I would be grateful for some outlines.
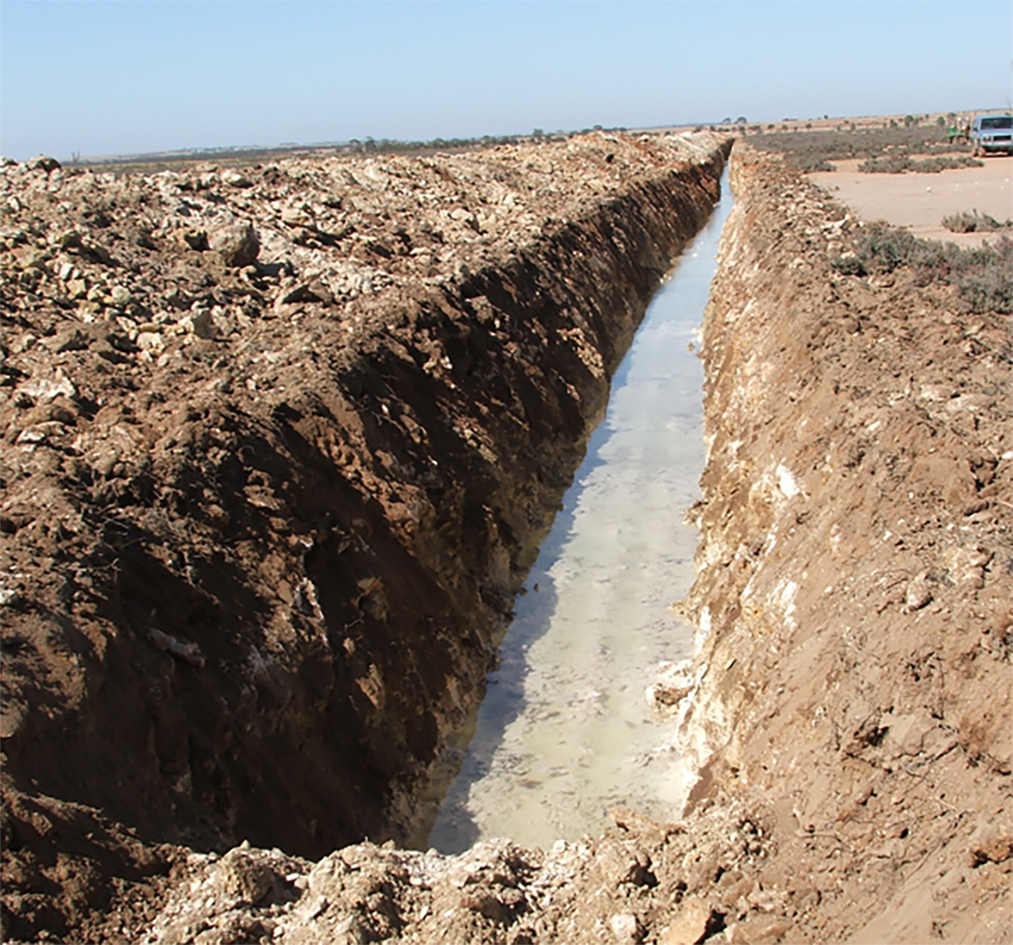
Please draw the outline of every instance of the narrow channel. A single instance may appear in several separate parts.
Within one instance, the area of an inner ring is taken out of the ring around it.
[[[697,499],[704,460],[701,363],[691,349],[710,293],[720,232],[733,202],[724,180],[721,200],[705,228],[689,244],[653,299],[631,347],[614,378],[607,414],[590,440],[587,453],[515,606],[515,616],[501,647],[501,667],[493,674],[459,775],[449,789],[427,843],[444,853],[458,853],[477,841],[502,835],[524,845],[548,848],[557,838],[571,841],[604,828],[609,807],[622,804],[659,819],[673,819],[682,805],[684,784],[670,724],[653,718],[644,695],[660,664],[692,655],[692,630],[677,620],[668,605],[686,594],[693,580],[696,531],[683,524],[684,511]]]

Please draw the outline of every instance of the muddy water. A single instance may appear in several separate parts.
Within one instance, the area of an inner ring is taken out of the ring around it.
[[[698,483],[705,461],[702,433],[702,366],[690,349],[706,305],[720,231],[732,202],[726,193],[707,226],[688,247],[651,304],[627,356],[615,376],[607,414],[590,441],[587,455],[515,606],[516,615],[501,648],[501,668],[492,676],[460,774],[449,790],[428,841],[442,852],[459,852],[480,839],[504,835],[524,845],[548,847],[557,839],[572,840],[605,827],[608,808],[619,803],[664,820],[675,816],[682,801],[683,780],[669,725],[651,716],[644,694],[660,663],[691,656],[693,632],[674,617],[668,605],[686,594],[692,582],[696,532],[682,523],[685,510],[699,497]]]

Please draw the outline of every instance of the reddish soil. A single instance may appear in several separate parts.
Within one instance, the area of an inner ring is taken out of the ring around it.
[[[424,158],[297,160],[242,170],[209,168],[144,177],[65,171],[46,159],[4,168],[3,406],[4,920],[8,936],[91,934],[96,915],[120,885],[167,872],[174,854],[158,852],[164,842],[220,852],[243,840],[314,858],[362,837],[407,839],[423,815],[418,799],[479,701],[516,591],[607,399],[608,384],[654,289],[714,203],[723,160],[719,138],[642,138],[594,134],[569,143]]]
[[[864,222],[775,159],[738,144],[731,160],[737,203],[727,226],[704,332],[708,457],[703,500],[691,513],[702,529],[698,578],[682,610],[700,629],[700,652],[680,674],[652,688],[661,710],[676,714],[683,747],[698,776],[689,808],[678,822],[659,824],[622,809],[605,835],[539,852],[496,841],[451,858],[362,842],[309,858],[247,845],[210,853],[138,839],[115,818],[19,782],[6,794],[5,934],[43,939],[45,930],[88,941],[199,942],[625,943],[1008,942],[1013,935],[1010,907],[1013,831],[1011,802],[1011,485],[1009,316],[969,313],[953,287],[917,287],[903,268],[887,276],[846,276],[830,264],[860,238]],[[27,713],[44,743],[68,718],[68,692],[88,706],[67,646],[20,646],[16,694],[38,692]],[[208,636],[190,637],[177,628],[177,649],[155,636],[143,644],[180,678],[207,667]],[[399,445],[384,476],[351,437],[341,447],[379,492],[415,482]],[[373,395],[372,414],[403,416],[409,396],[341,386],[324,388],[371,430],[353,398]],[[364,622],[399,606],[386,571],[382,599],[368,583],[352,596]],[[547,334],[513,337],[512,358],[555,349]],[[470,388],[442,334],[450,364],[440,376],[475,397],[498,379]],[[196,514],[178,540],[218,548]],[[37,499],[32,520],[12,519],[16,538],[41,517],[51,536],[57,524]],[[605,222],[595,222],[597,238],[533,271],[543,273],[600,244]],[[474,445],[505,455],[472,408]],[[354,683],[364,695],[395,692],[363,669]],[[350,549],[377,545],[377,520],[372,531],[347,531]],[[302,430],[309,414],[300,399],[282,420]],[[293,507],[279,470],[266,496]],[[452,545],[459,556],[483,555],[486,538]],[[44,746],[23,751],[5,769],[18,775]],[[577,358],[593,375],[602,335]],[[452,323],[477,330],[485,305]],[[173,375],[200,404],[192,373]],[[113,530],[104,540],[127,561],[126,548]],[[290,383],[290,372],[272,374],[270,392]],[[34,602],[44,593],[22,583],[15,592]],[[455,482],[462,491],[475,467],[464,464]],[[54,553],[36,579],[61,569]],[[63,494],[53,486],[46,502],[59,509]],[[299,331],[288,318],[277,323],[276,333]],[[532,392],[532,417],[549,389]],[[601,400],[590,381],[580,401]],[[39,615],[14,598],[13,613]],[[306,758],[292,753],[285,762],[306,769]],[[431,437],[439,423],[415,423]],[[622,243],[636,245],[632,221]],[[530,374],[504,379],[521,387]],[[323,475],[306,488],[327,489]]]
[[[916,288],[903,269],[887,277],[839,276],[827,261],[859,237],[862,224],[818,189],[781,170],[776,160],[741,147],[731,165],[738,201],[727,227],[705,328],[709,454],[702,506],[694,513],[702,532],[699,575],[686,608],[707,637],[689,675],[695,683],[682,723],[683,742],[699,767],[697,810],[720,808],[728,797],[754,799],[766,809],[778,852],[759,876],[769,890],[813,889],[815,905],[795,918],[787,941],[861,942],[1008,941],[1011,935],[1010,888],[1013,818],[1010,802],[1011,740],[1010,497],[1013,473],[1009,423],[1010,359],[1008,315],[967,313],[953,287]]]

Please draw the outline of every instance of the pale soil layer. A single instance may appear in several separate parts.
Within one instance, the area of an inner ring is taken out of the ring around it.
[[[9,787],[5,826],[17,825],[18,846],[5,835],[5,921],[64,918],[83,938],[159,942],[656,942],[662,945],[702,942],[1006,942],[1011,938],[1010,671],[1011,468],[1008,317],[966,314],[951,289],[915,287],[903,269],[886,278],[839,276],[830,264],[858,238],[862,223],[819,189],[741,144],[731,158],[736,204],[726,229],[704,330],[708,464],[694,518],[700,524],[699,576],[682,610],[699,628],[697,658],[651,688],[656,705],[676,718],[685,755],[700,777],[680,821],[658,825],[622,809],[605,835],[539,852],[497,841],[452,858],[360,843],[311,860],[247,846],[222,855],[154,844],[90,808],[47,797],[27,786]],[[34,681],[40,710],[60,687],[32,673],[31,624],[24,623],[22,686]],[[363,615],[396,608],[397,599],[360,584]],[[389,394],[378,402],[397,417],[401,403]],[[357,687],[379,698],[371,671]],[[105,882],[111,898],[87,897]],[[187,663],[185,648],[165,665]],[[32,519],[12,522],[19,536]],[[349,540],[372,540],[361,528]]]
[[[916,237],[956,243],[962,247],[977,246],[997,238],[998,232],[955,233],[942,226],[943,217],[976,211],[990,216],[1001,223],[1013,218],[1013,158],[1000,155],[983,158],[984,166],[946,170],[935,173],[861,173],[856,168],[861,161],[835,161],[836,171],[811,173],[810,178],[865,220],[883,220],[895,226],[903,227]]]

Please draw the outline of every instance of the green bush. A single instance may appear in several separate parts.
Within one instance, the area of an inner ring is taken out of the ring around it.
[[[944,156],[933,157],[922,161],[913,161],[911,170],[921,173],[936,173],[944,170],[968,167],[984,167],[984,162],[973,157],[965,155],[960,155],[956,157]]]
[[[959,214],[946,216],[942,220],[942,226],[952,232],[959,233],[966,233],[975,232],[978,228],[979,222],[977,216],[969,214],[964,211]]]
[[[870,158],[859,165],[858,170],[863,173],[892,173],[896,174],[903,173],[912,167],[912,159],[905,155],[890,155],[882,158]]]
[[[919,173],[937,173],[944,170],[968,167],[983,167],[983,162],[975,158],[964,155],[954,156],[937,156],[918,161],[904,154],[892,154],[881,158],[870,158],[861,164],[857,170],[864,173],[902,173],[908,171]]]
[[[866,271],[862,262],[856,254],[846,254],[831,260],[831,264],[834,269],[844,275],[851,275],[858,276],[865,275]]]

